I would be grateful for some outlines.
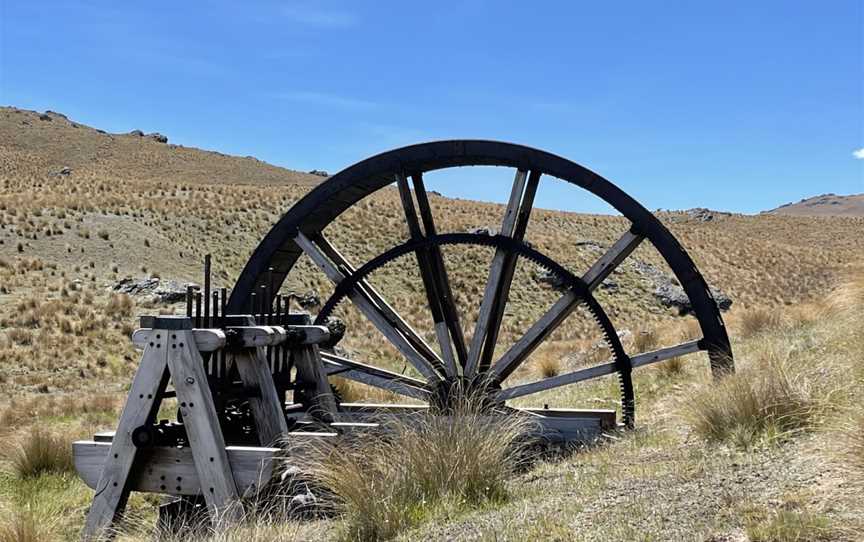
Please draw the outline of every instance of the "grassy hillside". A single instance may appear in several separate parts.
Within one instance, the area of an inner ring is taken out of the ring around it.
[[[825,194],[803,199],[798,202],[785,204],[768,212],[774,214],[797,216],[864,216],[864,194],[843,195],[829,194]]]
[[[230,287],[252,250],[271,225],[320,178],[267,165],[256,160],[173,146],[145,136],[103,134],[61,116],[0,108],[0,436],[5,443],[0,509],[6,525],[36,521],[47,533],[42,538],[75,538],[91,495],[69,472],[15,472],[18,443],[39,442],[52,451],[51,434],[59,434],[64,442],[111,426],[139,357],[127,340],[137,315],[180,309],[112,293],[109,288],[123,277],[159,276],[180,281],[196,281],[204,254],[213,253],[216,285]],[[537,467],[515,480],[504,508],[439,511],[440,534],[421,522],[405,538],[519,539],[527,532],[563,540],[577,526],[588,540],[630,539],[637,532],[654,533],[648,539],[686,538],[724,540],[792,540],[757,536],[760,529],[787,516],[827,528],[833,538],[851,519],[846,504],[829,507],[837,490],[844,504],[849,488],[821,470],[822,448],[835,441],[834,424],[851,404],[861,373],[852,362],[861,345],[855,311],[826,302],[829,294],[859,266],[864,255],[864,218],[716,215],[709,221],[694,213],[668,212],[660,216],[692,256],[709,282],[735,301],[729,319],[742,366],[759,373],[768,359],[781,358],[813,368],[815,373],[793,374],[796,394],[826,389],[833,403],[814,405],[818,412],[802,431],[777,427],[777,435],[802,433],[800,437],[759,440],[774,429],[757,428],[752,440],[739,428],[713,444],[696,422],[680,419],[706,384],[705,360],[644,371],[637,382],[640,430],[600,449]],[[657,252],[643,245],[613,277],[619,288],[598,293],[619,330],[657,330],[656,343],[673,343],[692,332],[692,322],[660,304],[643,264],[665,269]],[[526,239],[576,272],[584,271],[628,226],[619,217],[534,210]],[[386,188],[347,212],[326,233],[356,264],[406,238],[398,195]],[[521,379],[583,362],[575,353],[590,355],[598,337],[589,319],[575,314],[515,377]],[[537,270],[528,264],[519,268],[499,347],[505,348],[561,294],[537,281]],[[374,283],[415,328],[431,330],[419,279],[411,258],[402,258],[371,278]],[[492,252],[484,249],[456,249],[444,253],[465,321],[473,322]],[[439,231],[463,231],[499,224],[502,206],[433,195],[431,200]],[[364,358],[395,362],[395,357],[363,319],[346,306],[341,312],[353,337],[343,345]],[[332,288],[305,258],[284,291],[317,292],[325,299]],[[341,528],[338,521],[284,526],[300,538],[335,536]],[[132,509],[152,513],[152,500],[137,497]],[[560,400],[592,399],[576,391]],[[48,428],[47,435],[33,436],[36,427]],[[502,178],[501,193],[509,191],[509,180]],[[598,397],[596,407],[615,406]]]

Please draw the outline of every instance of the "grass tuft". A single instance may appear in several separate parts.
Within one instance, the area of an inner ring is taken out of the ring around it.
[[[28,509],[20,509],[0,515],[0,542],[42,542],[49,539],[49,534],[45,526],[45,519],[38,517]]]
[[[345,518],[344,538],[350,540],[380,540],[392,538],[398,533],[427,519],[444,509],[462,511],[505,501],[508,497],[507,482],[519,465],[529,426],[526,418],[501,415],[490,416],[478,403],[468,399],[447,415],[424,413],[410,419],[386,419],[387,435],[368,435],[342,440],[335,444],[323,441],[307,444],[302,453],[293,453],[291,461],[318,487],[322,488],[328,504]]]
[[[34,478],[47,473],[62,473],[75,471],[71,447],[68,439],[35,427],[14,446],[8,457],[14,473],[21,479]]]

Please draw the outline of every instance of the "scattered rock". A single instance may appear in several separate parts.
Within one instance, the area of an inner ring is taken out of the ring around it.
[[[490,226],[484,226],[479,227],[469,228],[466,232],[470,234],[487,235],[492,236],[496,235],[498,230],[494,227]]]
[[[567,289],[567,284],[559,275],[547,270],[542,270],[534,275],[535,280],[542,284],[548,285],[551,288],[559,291],[563,291]]]
[[[669,275],[647,262],[639,260],[635,260],[632,265],[636,272],[652,282],[655,287],[654,294],[664,306],[677,308],[681,316],[692,312],[690,301],[683,288],[675,277]],[[721,311],[727,311],[733,303],[732,299],[718,288],[708,287]]]
[[[143,131],[139,130],[135,129],[137,130],[133,130],[128,134],[134,136],[143,137],[144,135]]]
[[[160,143],[166,143],[168,142],[168,138],[164,135],[157,132],[153,132],[155,133],[147,134],[147,138],[148,137]]]
[[[673,215],[668,219],[673,222],[685,222],[689,221],[704,222],[715,221],[713,220],[729,217],[733,213],[718,211],[700,207],[689,209],[683,211],[683,216],[679,215]]]
[[[51,116],[46,113],[42,113],[39,115],[39,119],[43,121],[51,121],[53,120]]]
[[[309,170],[309,174],[323,177],[328,177],[330,176],[328,172],[323,170],[320,170],[314,169],[310,171]]]
[[[588,247],[599,250],[604,250],[605,247],[601,244],[595,241],[591,240],[582,240],[577,242],[573,244],[578,247]]]
[[[72,169],[70,167],[66,166],[66,167],[61,168],[58,173],[60,175],[67,176],[71,174],[72,173]]]
[[[154,277],[146,277],[138,279],[134,279],[130,277],[126,277],[117,282],[113,287],[113,291],[120,293],[124,293],[133,296],[147,296],[154,302],[170,304],[184,301],[186,296],[186,286],[176,281],[163,279]]]

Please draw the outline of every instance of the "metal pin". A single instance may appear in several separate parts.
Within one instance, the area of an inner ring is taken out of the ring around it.
[[[211,254],[206,254],[204,260],[204,324],[206,327],[210,327],[210,304],[211,270]]]
[[[201,328],[201,309],[202,295],[199,290],[195,295],[195,328]]]

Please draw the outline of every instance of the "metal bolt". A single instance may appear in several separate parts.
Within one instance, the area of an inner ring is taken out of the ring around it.
[[[193,384],[194,384],[195,380],[193,377],[187,377],[185,380],[186,383],[190,385]]]

